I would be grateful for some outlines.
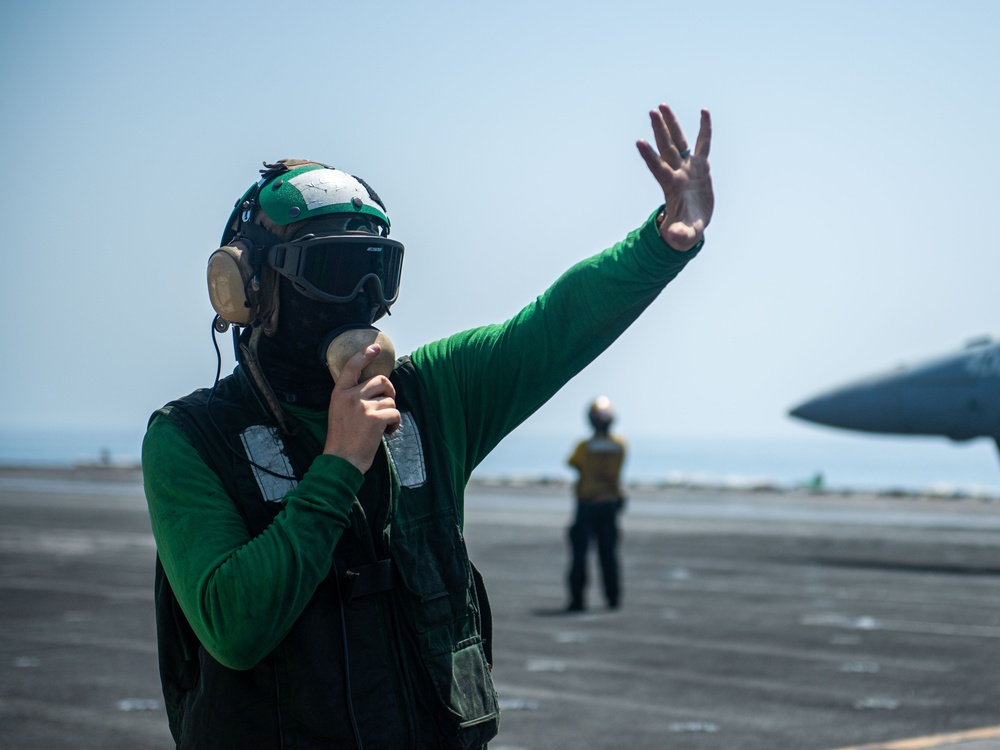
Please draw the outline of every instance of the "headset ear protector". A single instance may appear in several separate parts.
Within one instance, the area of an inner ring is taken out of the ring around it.
[[[247,261],[248,252],[242,247],[242,242],[221,247],[212,253],[208,261],[207,276],[210,301],[217,314],[228,324],[243,327],[249,325],[254,304],[251,300],[260,289],[259,276]]]
[[[222,240],[222,246],[212,253],[208,261],[207,278],[210,302],[221,320],[220,330],[224,331],[231,325],[245,328],[272,311],[265,309],[268,295],[266,287],[274,285],[262,282],[262,265],[266,251],[253,240],[257,240],[266,245],[279,241],[270,232],[251,223],[251,219],[260,187],[259,183],[254,183],[236,203],[227,223]]]

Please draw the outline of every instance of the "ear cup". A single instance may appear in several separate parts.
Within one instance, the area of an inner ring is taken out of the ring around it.
[[[212,253],[208,261],[207,274],[208,287],[211,304],[221,318],[233,325],[245,326],[250,323],[252,310],[250,301],[246,298],[248,277],[244,274],[242,261],[243,249],[237,246],[224,246]]]

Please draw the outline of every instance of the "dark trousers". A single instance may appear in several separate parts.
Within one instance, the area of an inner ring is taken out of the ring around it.
[[[570,596],[569,609],[584,609],[584,592],[587,582],[587,556],[591,537],[596,538],[606,604],[613,609],[619,605],[620,593],[619,570],[617,555],[618,534],[617,516],[622,504],[620,500],[604,501],[578,502],[576,518],[568,533],[572,556],[568,580]]]

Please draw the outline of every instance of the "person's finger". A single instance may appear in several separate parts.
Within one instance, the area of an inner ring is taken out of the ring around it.
[[[678,158],[686,158],[690,153],[686,139],[683,134],[682,130],[676,117],[670,108],[665,104],[660,104],[659,111],[670,136],[671,141],[678,154]]]
[[[710,152],[712,133],[712,126],[710,112],[706,109],[702,109],[700,127],[695,150],[696,155],[703,157],[708,157]]]
[[[366,413],[372,418],[376,419],[382,426],[384,432],[388,434],[394,431],[399,425],[401,421],[401,415],[395,403],[395,390],[390,393],[381,394],[371,398],[363,398],[366,408]]]
[[[359,394],[362,399],[371,400],[377,400],[385,398],[394,399],[396,395],[394,387],[389,379],[382,375],[378,375],[361,384]]]
[[[384,424],[385,424],[384,433],[388,435],[396,431],[401,423],[401,413],[396,409],[386,410],[383,416],[385,417]]]
[[[647,141],[641,139],[636,142],[636,146],[640,154],[646,163],[648,168],[655,174],[655,167],[657,167],[658,155]]]
[[[666,161],[671,167],[676,168],[679,164],[679,158],[677,152],[672,143],[668,129],[659,110],[652,110],[650,113],[650,119],[653,132],[660,158]]]
[[[381,350],[381,346],[377,344],[373,344],[365,349],[353,355],[342,368],[340,375],[335,384],[335,388],[344,389],[355,387],[359,381],[362,370],[378,355]]]
[[[669,183],[671,175],[667,166],[650,144],[644,140],[640,140],[636,142],[637,148],[654,178],[663,186]]]

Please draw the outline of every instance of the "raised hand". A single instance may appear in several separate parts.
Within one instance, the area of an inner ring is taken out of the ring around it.
[[[395,405],[395,389],[387,377],[379,375],[358,383],[362,371],[381,351],[379,344],[373,344],[351,357],[343,367],[336,382],[331,396],[324,453],[338,456],[350,462],[363,473],[370,468],[383,434],[394,430],[400,423],[400,414]]]
[[[687,251],[699,243],[711,219],[714,208],[714,196],[708,160],[712,133],[711,119],[708,110],[702,109],[700,127],[695,147],[692,153],[675,116],[667,104],[661,104],[658,109],[649,112],[656,145],[656,150],[644,140],[639,140],[636,145],[647,166],[663,190],[666,218],[660,226],[660,234],[669,245],[678,251]]]

